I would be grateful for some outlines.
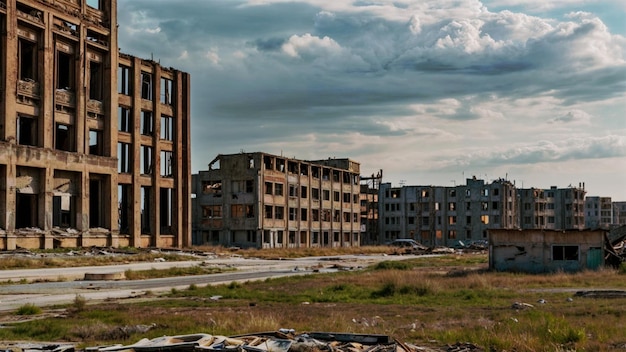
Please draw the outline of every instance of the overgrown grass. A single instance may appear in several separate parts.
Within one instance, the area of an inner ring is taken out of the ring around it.
[[[458,342],[473,342],[486,350],[501,351],[609,350],[626,342],[626,310],[626,298],[602,299],[580,298],[573,295],[577,289],[626,288],[626,282],[618,270],[607,270],[539,275],[490,272],[483,270],[485,257],[473,265],[467,264],[468,258],[448,256],[440,259],[418,258],[405,261],[400,264],[380,264],[370,270],[269,279],[260,281],[201,287],[191,285],[186,289],[175,290],[149,301],[130,304],[108,303],[87,306],[61,319],[26,322],[0,329],[0,340],[57,340],[80,341],[89,344],[131,343],[145,337],[203,332],[214,334],[233,335],[288,327],[300,331],[337,331],[384,334],[418,345],[439,347]],[[129,327],[153,324],[154,328],[145,333],[134,332]],[[534,307],[521,310],[511,308],[514,302],[526,302]],[[54,335],[44,330],[46,323],[54,326]],[[537,303],[542,298],[548,303]]]
[[[15,314],[18,315],[34,315],[42,313],[42,309],[30,303],[28,303],[21,306],[16,310]]]
[[[165,269],[157,269],[153,268],[148,270],[125,270],[125,276],[127,280],[136,280],[156,278],[170,277],[183,276],[202,275],[220,273],[228,271],[233,271],[236,269],[227,269],[214,267],[193,266],[189,267],[176,267]]]

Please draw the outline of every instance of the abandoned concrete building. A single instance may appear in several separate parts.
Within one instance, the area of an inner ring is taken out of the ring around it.
[[[174,69],[161,67],[158,63],[118,53],[117,0],[0,0],[0,186],[0,249],[99,246],[167,246],[180,247],[190,245],[190,191],[189,74]]]
[[[541,229],[514,230],[510,229],[489,229],[489,266],[491,270],[506,271],[513,271],[537,273],[561,271],[572,272],[587,269],[597,269],[604,266],[605,244],[606,230],[579,230],[561,231]]]
[[[566,188],[557,188],[555,185],[548,189],[531,188],[527,189],[518,189],[517,192],[520,203],[520,207],[521,213],[520,218],[521,222],[519,227],[523,229],[541,229],[564,230],[576,229],[581,230],[585,228],[585,214],[584,210],[585,202],[585,193],[584,184],[581,183],[578,187],[570,186]]]
[[[585,226],[587,228],[595,229],[600,228],[605,229],[609,229],[613,223],[613,205],[611,197],[587,196],[585,199],[585,208],[584,212]]]
[[[360,245],[359,162],[346,159],[334,159],[307,161],[259,152],[224,155],[218,155],[209,165],[209,169],[193,175],[193,242],[198,245],[205,244],[232,246],[247,248],[346,247]]]
[[[412,238],[427,246],[452,246],[461,241],[483,240],[487,238],[487,230],[495,228],[516,228],[518,224],[518,212],[514,184],[504,179],[499,179],[487,184],[484,180],[474,178],[466,180],[467,184],[450,187],[438,186],[405,186],[394,188],[388,183],[381,184],[379,199],[379,208],[380,244],[399,238]]]

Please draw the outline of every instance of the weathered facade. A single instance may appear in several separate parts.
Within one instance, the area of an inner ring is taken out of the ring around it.
[[[549,189],[529,188],[531,189],[518,189],[517,193],[520,200],[520,228],[525,229],[542,229],[563,230],[576,229],[581,230],[585,228],[585,215],[584,210],[585,200],[585,193],[584,185],[580,183],[579,187],[558,188],[554,185]]]
[[[361,176],[360,204],[361,222],[361,245],[374,245],[380,243],[378,204],[379,190],[382,180],[383,171],[379,169],[379,172],[370,176]]]
[[[610,197],[587,196],[585,199],[585,227],[593,229],[600,228],[605,229],[609,229],[613,222],[613,205]]]
[[[517,230],[505,229],[490,229],[489,234],[489,265],[491,270],[506,271],[514,271],[536,273],[562,271],[573,272],[588,269],[596,269],[604,265],[605,231],[601,230],[583,230],[561,231],[538,229]]]
[[[206,244],[257,248],[332,247],[360,245],[359,164],[348,159],[331,159],[315,161],[305,161],[257,152],[226,155],[218,155],[209,165],[209,170],[193,175],[194,244]]]
[[[483,240],[487,238],[487,230],[495,228],[516,228],[518,224],[518,215],[515,188],[511,182],[501,179],[488,183],[483,180],[474,178],[466,180],[468,184],[451,187],[435,186],[406,186],[395,188],[388,183],[381,184],[379,199],[379,208],[380,244],[399,238],[412,238],[427,246],[450,246],[460,241]]]
[[[158,63],[121,54],[118,49],[117,0],[0,0],[0,186],[0,249],[96,246],[190,246],[190,205],[189,74],[174,69],[161,67]]]

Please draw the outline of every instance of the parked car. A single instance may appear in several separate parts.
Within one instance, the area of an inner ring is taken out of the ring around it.
[[[396,240],[389,242],[388,245],[398,247],[409,249],[416,250],[423,248],[423,246],[414,240],[412,239],[396,239]]]

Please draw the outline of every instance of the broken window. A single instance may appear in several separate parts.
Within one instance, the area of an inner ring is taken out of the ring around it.
[[[319,221],[320,219],[319,214],[320,216],[319,209],[312,209],[312,221]]]
[[[489,224],[489,215],[481,215],[481,223],[485,224]]]
[[[449,230],[448,233],[448,238],[451,239],[456,239],[457,237],[457,231],[455,230]]]
[[[68,151],[75,151],[74,147],[73,138],[73,126],[64,124],[56,123],[55,140],[55,149],[59,150]]]
[[[25,81],[38,82],[38,53],[36,40],[36,36],[27,31],[29,35],[28,39],[20,36],[18,40],[18,51],[19,73],[19,80]]]
[[[89,187],[89,228],[106,227],[105,209],[108,209],[107,204],[107,198],[105,195],[105,188],[104,176],[96,176],[90,174]]]
[[[289,197],[298,197],[298,189],[296,185],[290,184],[289,187]]]
[[[141,207],[140,213],[141,219],[141,234],[151,234],[152,232],[151,218],[152,206],[152,188],[149,186],[141,186],[141,191],[140,195]]]
[[[300,189],[300,194],[301,198],[305,198],[305,200],[308,196],[308,188],[305,186],[301,186]]]
[[[289,209],[288,207],[289,214],[289,218],[287,218],[291,221],[296,221],[297,219],[297,209],[295,208],[290,207]]]
[[[319,179],[320,173],[320,168],[316,166],[312,166],[311,169],[312,177],[318,179]]]
[[[271,157],[266,155],[265,157],[264,155],[264,169],[267,170],[273,170],[273,164],[274,158]]]
[[[174,204],[173,189],[169,188],[160,188],[160,215],[159,219],[160,225],[160,232],[163,234],[173,234],[173,220]]]
[[[304,208],[300,209],[300,220],[303,221],[307,221],[308,219],[308,209]]]
[[[452,225],[456,224],[456,216],[449,216],[448,219],[448,224]]]
[[[222,218],[222,206],[220,205],[207,205],[209,206],[204,206],[202,207],[203,213],[203,217],[206,218]]]
[[[285,160],[283,159],[276,159],[276,170],[281,172],[285,172]]]
[[[332,170],[332,180],[335,182],[339,182],[340,180],[340,172],[337,170]]]
[[[299,169],[299,166],[297,162],[289,161],[288,162],[288,172],[293,174],[297,174]]]
[[[165,115],[161,115],[160,138],[163,140],[173,141],[174,139],[173,121],[173,117]]]
[[[280,206],[276,206],[275,209],[275,219],[279,219],[280,220],[284,219],[284,207]]]
[[[552,245],[552,259],[555,261],[579,261],[579,247],[574,245]]]
[[[488,202],[481,202],[481,208],[483,211],[487,211],[488,209]]]
[[[349,198],[351,198],[349,193],[343,193],[343,202],[346,203],[350,203],[351,199]]]
[[[254,205],[250,204],[246,204],[245,207],[245,212],[246,218],[254,218],[255,216]]]
[[[141,112],[141,134],[144,135],[151,136],[153,133],[154,128],[153,117],[152,112],[143,110]]]
[[[321,217],[322,221],[326,222],[330,222],[331,220],[331,213],[330,209],[323,209],[321,215],[322,215]]]
[[[456,203],[454,202],[449,202],[448,210],[449,209],[451,211],[455,211],[456,209]]]
[[[130,72],[130,67],[120,64],[118,68],[118,93],[125,95],[131,95],[132,79]]]
[[[118,173],[131,173],[132,171],[131,153],[130,144],[121,142],[118,142]]]
[[[161,92],[160,97],[160,103],[168,105],[172,105],[173,89],[173,81],[170,79],[162,77],[161,80],[161,84],[160,88]]]
[[[144,99],[148,100],[152,100],[152,75],[151,73],[143,72],[142,70],[141,75],[141,98]]]
[[[104,155],[103,134],[102,130],[97,130],[89,129],[89,154],[93,155],[97,155],[101,156]]]
[[[324,190],[322,191],[323,193],[323,200],[327,201],[330,200],[330,191],[328,190]]]
[[[248,193],[254,193],[254,181],[252,180],[246,180],[245,183],[245,192]]]
[[[63,228],[68,228],[73,227],[73,215],[72,217],[74,199],[70,194],[58,196],[58,195],[53,196],[53,226]]]
[[[319,200],[320,198],[319,189],[317,188],[312,188],[311,191],[311,196],[313,200]]]
[[[339,202],[340,200],[340,192],[337,191],[333,191],[333,199],[335,202]]]
[[[330,178],[330,169],[324,168],[322,170],[322,179],[325,180],[329,180]]]
[[[333,215],[333,222],[340,222],[341,220],[341,214],[339,210],[334,210]]]
[[[128,234],[130,231],[131,218],[132,210],[132,185],[126,184],[119,184],[118,187],[118,226],[120,233],[124,234]]]
[[[17,144],[23,145],[38,146],[38,120],[35,116],[30,116],[19,114],[17,121]]]
[[[150,146],[141,145],[140,156],[140,170],[141,174],[146,175],[151,175],[153,171],[152,147]]]
[[[274,194],[273,193],[273,184],[270,182],[265,182],[265,189],[264,193],[270,195]]]
[[[23,228],[34,227],[38,226],[38,194],[26,194],[18,192],[16,196],[16,213],[21,215],[16,217],[16,229]]]
[[[203,181],[202,184],[203,193],[206,194],[212,194],[216,196],[221,197],[222,191],[222,185],[221,180],[219,181]]]
[[[346,222],[350,222],[351,218],[351,216],[349,212],[343,212],[343,221]]]
[[[57,42],[56,49],[57,47],[56,56],[56,88],[70,91],[74,90],[75,74],[75,65],[73,47],[65,43]]]
[[[173,177],[173,170],[172,166],[173,152],[171,151],[161,151],[160,170],[160,175],[163,177]]]
[[[89,81],[89,98],[92,100],[101,101],[103,100],[104,72],[103,63],[90,60],[89,63],[89,74],[90,72]]]
[[[269,205],[265,205],[264,210],[264,217],[267,219],[272,219],[273,217],[273,206]]]
[[[132,119],[131,112],[130,108],[119,106],[118,109],[118,129],[120,132],[124,132],[131,133],[132,129]]]

